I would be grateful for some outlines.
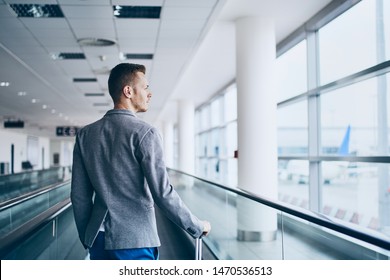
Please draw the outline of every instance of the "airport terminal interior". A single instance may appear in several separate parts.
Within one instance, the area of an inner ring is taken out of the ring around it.
[[[210,221],[213,230],[203,240],[203,260],[390,260],[390,44],[390,0],[77,0],[0,0],[0,197],[0,260],[89,260],[89,255],[80,242],[74,221],[70,192],[75,135],[85,126],[102,118],[113,106],[107,83],[111,69],[119,63],[145,64],[152,97],[148,111],[136,116],[157,128],[163,140],[164,159],[171,183],[189,209],[201,219]],[[156,216],[161,243],[160,260],[194,259],[195,240],[167,218],[157,207]]]

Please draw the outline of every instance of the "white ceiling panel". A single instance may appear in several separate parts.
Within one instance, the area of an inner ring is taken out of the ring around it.
[[[112,6],[106,5],[104,6],[62,6],[62,10],[64,14],[67,18],[75,18],[90,19],[88,18],[95,19],[112,19],[113,11]]]
[[[93,28],[98,29],[105,29],[110,28],[114,25],[113,19],[86,19],[74,18],[70,18],[72,19],[68,19],[68,21],[72,29],[80,29],[78,28],[87,29]]]
[[[160,24],[160,20],[152,19],[118,19],[114,21],[117,28],[117,33],[120,38],[133,38],[135,39],[156,38]]]
[[[154,53],[156,45],[156,38],[148,39],[142,39],[134,40],[127,38],[125,39],[119,39],[118,42],[119,50],[124,53]]]
[[[73,42],[72,43],[71,45],[60,45],[60,46],[49,44],[51,45],[46,45],[45,48],[49,54],[49,55],[53,54],[57,54],[62,52],[65,53],[78,53],[82,52],[81,48],[80,47],[77,43]]]
[[[162,20],[169,19],[173,19],[178,20],[178,19],[191,21],[192,20],[206,20],[210,15],[210,10],[209,8],[197,7],[165,7],[163,8],[161,16]]]
[[[204,21],[190,21],[192,22],[177,20],[165,20],[163,21],[162,21],[160,30],[159,34],[159,38],[174,38],[176,37],[183,38],[198,37],[202,31],[204,27]]]
[[[67,5],[83,5],[81,6],[88,5],[93,6],[106,5],[110,5],[111,0],[57,0],[59,4],[63,7]]]
[[[114,41],[116,41],[116,34],[115,29],[113,25],[109,25],[104,28],[99,28],[99,29],[91,27],[89,28],[78,28],[73,30],[74,34],[75,34],[76,38],[80,39],[83,38],[97,38],[106,39]]]
[[[174,7],[206,7],[210,8],[214,6],[216,4],[217,0],[184,0],[186,1],[180,0],[165,0],[165,5],[163,6],[169,7],[173,6]]]
[[[67,75],[75,77],[94,76],[89,65],[87,61],[83,59],[70,59],[68,60],[61,60],[57,61],[57,63],[65,72]]]
[[[69,28],[67,21],[63,18],[19,18],[20,21],[25,25],[27,29],[31,30],[48,29],[65,29]]]
[[[0,34],[7,34],[12,33],[16,34],[20,32],[29,32],[27,31],[25,26],[18,18],[12,17],[3,17],[5,18],[0,17],[0,23],[2,28],[1,29]]]
[[[0,17],[3,18],[7,17],[11,17],[15,18],[16,17],[14,13],[11,8],[7,5],[3,4],[0,4]]]

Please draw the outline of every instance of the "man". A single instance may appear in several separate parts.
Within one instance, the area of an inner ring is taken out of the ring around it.
[[[177,193],[170,184],[163,158],[161,138],[155,128],[135,116],[136,112],[146,112],[152,95],[145,74],[145,66],[136,64],[122,63],[112,69],[108,82],[109,91],[114,103],[114,109],[108,111],[103,118],[81,129],[77,135],[74,149],[72,174],[71,197],[76,224],[80,239],[85,248],[89,248],[90,259],[158,259],[158,247],[160,243],[157,231],[154,204],[158,205],[165,215],[195,238],[209,234],[210,224],[195,217],[183,203]]]

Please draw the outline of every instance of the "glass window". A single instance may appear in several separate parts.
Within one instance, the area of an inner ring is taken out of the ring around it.
[[[229,123],[226,127],[225,147],[224,156],[225,156],[229,158],[233,158],[234,156],[235,151],[238,149],[237,144],[238,146],[237,139],[237,122],[235,121],[236,122]]]
[[[304,40],[277,58],[276,63],[276,67],[277,75],[276,73],[278,96],[278,100],[279,102],[292,97],[296,95],[301,94],[307,91],[307,53],[306,40]]]
[[[220,157],[221,143],[220,130],[219,128],[216,128],[211,131],[211,139],[210,144],[209,151],[208,155],[212,157]]]
[[[211,123],[210,120],[210,107],[208,104],[200,109],[200,131],[203,131],[209,128]]]
[[[381,9],[377,7],[377,13],[381,12],[383,17],[381,22],[381,15],[377,14],[377,19],[378,21],[383,23],[383,32],[381,33],[383,36],[383,43],[381,46],[385,51],[384,58],[385,56],[385,60],[390,60],[390,1],[380,0],[383,4],[383,8]]]
[[[369,163],[363,162],[359,163],[341,162],[322,162],[323,183],[322,187],[323,201],[323,206],[322,211],[324,214],[374,230],[380,230],[389,225],[388,222],[388,213],[390,213],[390,203],[388,198],[390,181],[389,167],[387,164]]]
[[[224,122],[226,123],[237,119],[237,91],[236,86],[233,86],[229,87],[224,95]]]
[[[279,156],[284,155],[308,155],[308,130],[307,105],[307,101],[301,101],[288,106],[279,108],[278,111],[278,152]]]
[[[384,40],[389,41],[389,18],[389,12],[384,10],[377,11],[376,6],[377,0],[363,0],[319,30],[320,74],[321,84],[326,84],[335,80],[373,66],[389,58],[389,51],[387,55],[380,54],[381,49],[385,48]],[[377,13],[384,13],[386,22],[377,17]],[[385,29],[387,34],[380,28],[386,23]],[[384,5],[388,7],[389,3]]]
[[[350,86],[339,89],[321,96],[321,130],[322,152],[324,154],[369,156],[376,155],[388,155],[388,124],[390,122],[387,111],[389,107],[388,95],[389,88],[385,86],[390,83],[390,76],[388,73],[387,77],[382,75]]]
[[[223,98],[219,97],[218,98],[212,101],[210,106],[211,110],[211,126],[214,127],[220,125],[222,122],[222,99]]]
[[[304,208],[308,208],[309,206],[308,199],[309,201],[309,193],[308,189],[309,179],[309,162],[305,160],[278,160],[278,196],[279,200],[288,203]]]

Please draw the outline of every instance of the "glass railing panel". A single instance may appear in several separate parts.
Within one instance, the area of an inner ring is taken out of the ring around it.
[[[312,212],[301,208],[255,196],[237,189],[227,187],[173,170],[168,170],[173,185],[189,208],[200,218],[211,222],[213,231],[204,239],[207,245],[219,259],[266,259],[271,260],[286,259],[305,260],[309,259],[322,260],[355,259],[390,259],[389,239],[386,234],[370,229],[365,229],[357,225],[342,221],[322,214]]]
[[[44,193],[40,195],[33,198],[12,206],[11,211],[11,221],[12,219],[11,228],[12,230],[18,227],[36,216],[44,211],[49,208],[49,193]]]
[[[67,184],[60,187],[54,189],[49,192],[49,205],[50,207],[70,197],[70,184]]]
[[[193,213],[201,219],[208,220],[212,226],[212,230],[205,240],[207,244],[219,259],[282,259],[282,233],[277,224],[277,215],[278,211],[269,207],[265,206],[243,197],[239,197],[234,193],[224,189],[218,188],[206,182],[188,176],[173,172],[170,172],[172,183],[183,200]]]
[[[21,202],[13,205],[9,207],[5,207],[0,210],[1,237],[7,234],[11,231],[27,222],[41,213],[45,211],[54,205],[68,198],[70,193],[70,183],[66,183],[62,185],[52,189],[48,191],[43,192]]]
[[[11,215],[11,211],[10,209],[6,209],[2,211],[0,211],[0,236],[2,236],[11,231],[11,220],[12,222]]]
[[[385,250],[373,245],[322,226],[312,223],[300,218],[284,213],[279,217],[283,227],[284,235],[284,258],[288,260],[309,260],[313,259],[318,260],[346,260],[350,259],[369,260],[390,259],[390,251]],[[374,231],[370,234],[376,234]],[[385,236],[380,237],[384,238]]]
[[[56,217],[27,238],[11,249],[2,259],[15,260],[82,260],[86,258],[87,252],[80,243],[78,236],[77,231],[73,217],[72,207],[68,207]]]
[[[6,201],[37,189],[41,188],[64,181],[66,173],[66,168],[62,167],[49,168],[51,169],[31,171],[20,173],[4,175],[0,176],[0,202]]]

